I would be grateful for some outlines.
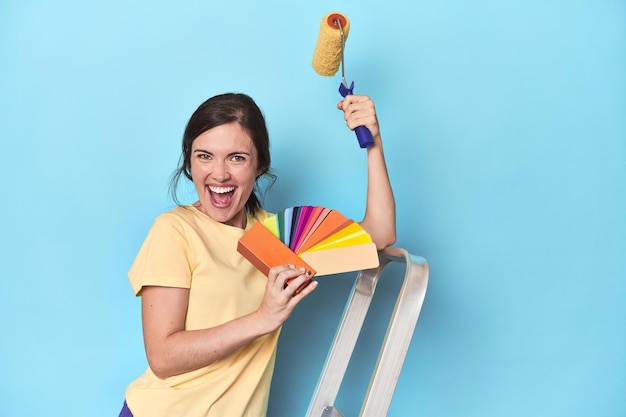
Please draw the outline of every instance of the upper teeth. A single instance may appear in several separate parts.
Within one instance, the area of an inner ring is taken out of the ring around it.
[[[215,193],[219,193],[221,194],[230,192],[234,190],[236,188],[234,187],[221,187],[209,186],[210,191],[211,191]]]

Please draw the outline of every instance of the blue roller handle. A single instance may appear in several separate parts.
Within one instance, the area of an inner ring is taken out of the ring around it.
[[[373,145],[374,141],[371,133],[367,127],[363,126],[359,126],[354,129],[356,134],[359,144],[361,148],[367,148]],[[348,95],[353,95],[354,82],[352,82],[349,88],[342,82],[340,85],[339,90],[340,93],[344,98]]]

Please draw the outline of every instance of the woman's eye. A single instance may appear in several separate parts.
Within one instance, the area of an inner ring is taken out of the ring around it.
[[[246,160],[244,156],[240,155],[233,155],[231,159],[232,161],[237,162],[244,162]]]
[[[210,155],[208,154],[198,154],[198,157],[203,160],[208,160],[210,159]]]

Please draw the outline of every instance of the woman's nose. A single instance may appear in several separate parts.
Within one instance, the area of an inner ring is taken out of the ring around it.
[[[225,162],[218,162],[215,166],[213,171],[213,175],[217,181],[224,181],[230,179],[230,175],[229,171],[228,166]]]

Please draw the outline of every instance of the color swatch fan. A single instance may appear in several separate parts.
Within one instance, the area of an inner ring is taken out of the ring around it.
[[[379,265],[378,253],[370,235],[356,222],[347,218],[335,210],[317,206],[296,206],[284,210],[252,226],[239,241],[238,251],[267,276],[271,267],[284,264],[293,264],[297,267],[304,267],[311,271],[313,275],[325,275],[374,268]]]

